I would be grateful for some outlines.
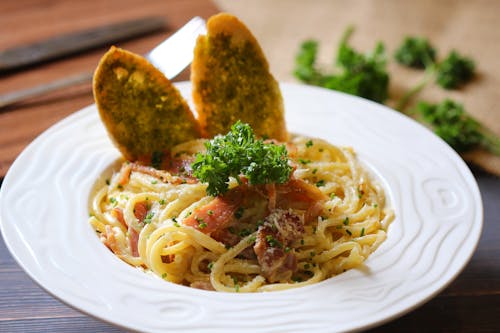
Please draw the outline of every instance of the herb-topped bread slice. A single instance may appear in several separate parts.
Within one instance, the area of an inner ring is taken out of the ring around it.
[[[112,48],[103,56],[95,72],[93,82],[93,90],[96,103],[102,120],[112,139],[125,158],[132,161],[139,159],[147,161],[155,154],[166,152],[172,147],[180,143],[200,137],[200,131],[199,126],[187,104],[179,92],[166,77],[143,57],[116,47]]]
[[[244,24],[235,17],[229,14],[223,13],[211,17],[207,23],[207,35],[199,36],[195,49],[193,62],[191,68],[191,80],[193,87],[193,97],[198,117],[204,136],[211,137],[228,132],[233,124],[238,120],[250,124],[256,134],[261,137],[285,141],[288,137],[285,124],[283,100],[278,84],[269,71],[269,65],[260,47],[255,38]]]

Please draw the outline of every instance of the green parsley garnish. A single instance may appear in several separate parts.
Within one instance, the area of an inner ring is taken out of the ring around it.
[[[427,39],[418,37],[406,37],[399,49],[395,54],[395,58],[400,64],[411,67],[426,69],[425,74],[419,83],[406,92],[395,107],[395,108],[403,113],[407,105],[412,98],[425,88],[432,79],[440,86],[445,89],[456,89],[470,81],[475,76],[475,64],[473,60],[460,54],[454,50],[449,53],[447,57],[440,62],[436,60],[436,53],[435,48],[431,45]]]
[[[243,216],[244,210],[244,208],[243,207],[239,207],[235,212],[234,214],[235,218],[239,219]]]
[[[251,244],[255,242],[256,240],[256,236],[254,235],[252,236],[248,239],[249,244],[250,243]]]
[[[242,237],[242,238],[247,236],[251,234],[252,232],[249,230],[245,228],[243,229],[238,232],[238,236]]]
[[[368,54],[364,54],[357,51],[347,44],[354,30],[354,27],[349,27],[344,33],[337,51],[336,68],[330,72],[326,72],[319,69],[316,65],[316,61],[318,50],[318,42],[314,40],[307,40],[302,44],[296,57],[294,75],[300,80],[306,83],[344,92],[373,100],[377,102],[382,102],[386,100],[388,96],[389,76],[386,69],[385,47],[382,43],[378,43],[372,53]]]
[[[318,180],[320,181],[316,182],[316,186],[319,187],[321,187],[325,185],[325,180]]]
[[[225,193],[228,189],[228,184],[231,176],[239,180],[241,175],[245,176],[251,184],[285,183],[289,179],[292,169],[288,162],[287,150],[284,145],[279,145],[272,143],[266,143],[262,140],[256,139],[252,129],[249,125],[239,121],[231,127],[230,132],[223,136],[219,135],[204,144],[207,150],[205,154],[198,153],[191,166],[194,174],[201,182],[208,183],[207,194],[214,196]]]
[[[306,147],[308,148],[312,147],[314,143],[313,142],[312,140],[308,140],[306,143]]]
[[[198,227],[199,229],[203,229],[207,227],[208,226],[207,223],[204,222],[203,218],[197,217],[195,219],[198,223]]]
[[[360,234],[360,237],[363,237],[365,234],[365,228],[363,227]]]
[[[346,217],[343,222],[343,224],[347,226],[349,223],[349,219],[350,218]]]
[[[281,248],[282,246],[282,244],[271,235],[266,235],[266,240],[268,244],[272,247],[277,247]]]
[[[154,217],[154,213],[152,212],[148,212],[148,213],[144,219],[143,222],[146,224],[148,224],[152,222],[152,218]]]
[[[469,115],[465,111],[462,105],[449,99],[445,99],[443,102],[436,104],[430,104],[422,101],[417,104],[416,112],[423,122],[430,126],[438,136],[439,136],[458,152],[465,152],[474,148],[480,146],[494,154],[500,155],[500,139],[488,131]]]
[[[430,43],[427,39],[419,37],[407,36],[402,43],[395,53],[394,58],[401,64],[405,65],[409,67],[418,68],[424,68],[434,63],[436,56],[436,50]]]
[[[467,57],[460,55],[457,51],[453,51],[437,66],[436,77],[436,82],[442,87],[446,89],[455,89],[471,80],[475,73],[475,65],[473,60]]]

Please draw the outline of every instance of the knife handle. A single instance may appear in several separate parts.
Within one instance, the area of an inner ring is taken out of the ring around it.
[[[45,84],[26,89],[13,92],[8,94],[0,95],[0,109],[7,106],[24,100],[28,98],[40,96],[66,87],[70,87],[78,84],[89,83],[92,81],[93,73],[89,72],[87,73],[83,73],[58,80]]]
[[[24,66],[35,64],[45,61],[62,57],[68,55],[131,38],[155,31],[160,30],[165,27],[165,20],[160,17],[148,17],[129,21],[103,26],[87,30],[54,37],[25,46],[8,49],[0,52],[0,73],[20,68]]]

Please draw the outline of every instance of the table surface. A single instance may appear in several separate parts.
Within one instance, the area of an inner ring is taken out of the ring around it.
[[[409,314],[370,331],[375,332],[415,332],[426,331],[449,332],[497,332],[500,327],[500,199],[500,178],[473,169],[482,195],[484,207],[484,229],[476,252],[462,273],[438,296]],[[140,54],[146,52],[194,16],[208,17],[219,10],[213,2],[204,0],[92,0],[71,2],[62,0],[18,0],[0,2],[0,26],[4,33],[0,34],[0,50],[52,36],[58,33],[84,29],[108,23],[152,15],[164,17],[167,23],[166,30],[119,43],[118,45]],[[10,255],[2,239],[0,239],[0,332],[121,332],[122,330],[87,316],[67,306],[48,294],[29,278]],[[0,182],[15,158],[30,141],[57,121],[93,102],[90,84],[86,83],[37,98],[0,110]],[[98,48],[92,51],[0,76],[0,94],[44,83],[73,74],[94,70],[98,60],[107,48]],[[185,80],[189,78],[189,72],[185,71],[176,80]]]

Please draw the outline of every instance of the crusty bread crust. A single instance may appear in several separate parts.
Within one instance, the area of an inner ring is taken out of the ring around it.
[[[100,116],[112,140],[126,159],[131,160],[143,159],[147,160],[152,154],[165,152],[175,145],[201,136],[199,125],[185,100],[180,93],[164,75],[144,58],[136,54],[113,46],[101,59],[95,71],[93,79],[93,93]]]
[[[193,98],[199,123],[204,137],[212,137],[218,134],[223,134],[229,131],[231,125],[238,120],[249,123],[257,135],[285,142],[289,138],[285,123],[283,102],[279,85],[269,71],[269,65],[261,48],[256,39],[246,26],[235,16],[225,13],[221,13],[210,18],[207,23],[207,35],[199,36],[194,52],[194,58],[191,68],[191,80],[193,87]],[[215,45],[229,39],[224,48]],[[249,62],[256,68],[254,72],[248,70]]]

